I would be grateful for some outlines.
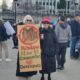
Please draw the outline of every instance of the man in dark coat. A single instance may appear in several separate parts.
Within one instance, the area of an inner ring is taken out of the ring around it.
[[[57,51],[57,41],[55,33],[52,27],[50,27],[50,22],[49,18],[44,18],[42,22],[44,26],[44,28],[40,28],[40,32],[41,42],[41,46],[42,54],[41,52],[42,58],[42,71],[40,71],[42,74],[41,80],[44,80],[44,74],[48,74],[48,80],[51,80],[50,74],[53,72],[56,72],[56,62],[55,55]]]
[[[70,55],[71,59],[73,59],[75,54],[75,48],[78,38],[80,31],[78,30],[80,30],[79,26],[80,28],[79,23],[79,18],[80,14],[78,12],[78,15],[77,13],[74,19],[74,21],[73,19],[70,23],[72,33],[71,46]]]

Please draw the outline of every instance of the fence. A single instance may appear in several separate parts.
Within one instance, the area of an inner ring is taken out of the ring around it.
[[[56,16],[61,15],[70,16],[74,16],[77,11],[80,12],[80,10],[76,10],[68,9],[70,10],[63,9],[59,9],[55,12],[57,13],[53,12],[55,13],[51,14],[47,11],[41,10],[26,10],[26,12],[16,12],[17,20],[19,19],[23,19],[24,16],[28,14],[32,15],[35,19],[37,21],[38,21],[44,16],[55,16],[56,13]],[[15,12],[9,11],[5,11],[7,12],[3,11],[5,12],[0,13],[0,17],[1,15],[3,19],[6,20],[15,20]]]

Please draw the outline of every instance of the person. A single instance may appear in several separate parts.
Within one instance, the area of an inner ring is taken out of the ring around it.
[[[74,59],[75,52],[75,48],[78,38],[78,34],[80,33],[79,29],[80,31],[79,26],[79,18],[80,14],[78,13],[77,12],[74,18],[75,19],[70,22],[71,30],[72,34],[71,43],[70,56],[71,59]]]
[[[78,32],[77,30],[78,36],[77,42],[75,48],[75,53],[74,57],[75,59],[79,59],[80,57],[80,16],[79,14],[78,23],[78,27],[77,25],[78,29]]]
[[[18,53],[17,66],[16,75],[18,78],[18,80],[30,80],[31,76],[35,75],[37,72],[38,71],[28,72],[20,72],[20,68],[19,64],[20,66],[19,59],[19,53]],[[23,24],[33,24],[33,19],[30,15],[26,15],[23,20]]]
[[[44,28],[40,28],[40,37],[41,51],[42,65],[42,70],[40,72],[42,75],[41,80],[46,80],[44,78],[44,74],[48,74],[48,80],[51,80],[51,74],[52,72],[56,72],[56,62],[55,55],[57,51],[56,48],[57,50],[57,41],[56,37],[55,32],[51,26],[50,28],[51,22],[50,24],[50,19],[48,17],[44,17],[42,21],[43,27]]]
[[[13,44],[13,46],[14,44],[13,49],[16,48],[17,50],[18,46],[18,42],[17,33],[17,24],[15,23],[14,22],[13,27],[15,31],[15,32],[12,36]]]
[[[55,27],[57,24],[57,20],[58,19],[54,20],[55,19],[51,20],[51,23],[54,30],[55,28]]]
[[[2,20],[0,20],[0,61],[2,61],[2,49],[4,49],[5,55],[5,61],[11,61],[11,59],[9,59],[9,54],[7,53],[9,53],[8,49],[7,40],[9,37],[6,32],[6,29],[5,28]]]
[[[59,22],[56,26],[55,30],[58,42],[58,47],[59,49],[57,55],[57,69],[63,70],[64,69],[64,65],[66,60],[66,52],[67,44],[71,37],[71,31],[70,27],[65,21],[65,17],[63,16],[61,16],[59,20]]]

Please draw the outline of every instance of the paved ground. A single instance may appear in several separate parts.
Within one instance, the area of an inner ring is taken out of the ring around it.
[[[57,72],[52,74],[52,80],[80,80],[80,60],[70,60],[69,55],[69,48],[67,51],[67,61],[65,65],[65,70],[63,71],[58,71],[57,69]],[[14,49],[13,51],[12,46],[12,41],[10,40],[8,41],[9,47],[9,51],[10,57],[12,60],[12,62],[4,62],[6,61],[0,62],[0,80],[17,80],[16,75],[15,77],[16,69],[16,62],[17,54],[17,50]],[[32,80],[40,80],[41,75],[38,73],[38,74],[32,77]],[[47,78],[47,75],[44,76]],[[4,59],[4,56],[3,57]]]

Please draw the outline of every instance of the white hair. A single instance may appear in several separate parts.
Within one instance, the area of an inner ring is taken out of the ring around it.
[[[32,20],[32,22],[34,22],[32,16],[30,15],[26,15],[23,20],[23,23],[27,22],[25,21],[28,20]]]

